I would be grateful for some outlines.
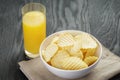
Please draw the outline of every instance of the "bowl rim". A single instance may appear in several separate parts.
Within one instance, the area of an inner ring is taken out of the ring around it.
[[[62,31],[58,31],[51,34],[44,39],[41,44],[39,50],[39,52],[41,60],[44,64],[45,65],[49,66],[50,68],[54,68],[56,70],[61,71],[70,72],[83,71],[90,68],[94,67],[96,64],[97,66],[97,64],[100,60],[101,59],[103,54],[102,51],[102,46],[99,40],[95,37],[89,33],[79,30],[60,30]],[[42,45],[46,42],[45,41],[51,37],[52,36],[56,34],[63,33],[65,32],[76,32],[81,33],[79,32],[84,33],[86,33],[90,35],[98,44],[100,47],[100,54],[96,62],[95,62],[91,65],[86,68],[85,68],[78,70],[66,70],[57,68],[50,65],[43,59],[42,52],[41,53],[42,49]]]

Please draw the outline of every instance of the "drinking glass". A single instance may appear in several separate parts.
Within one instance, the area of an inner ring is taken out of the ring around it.
[[[35,58],[39,56],[39,49],[41,42],[45,39],[46,35],[46,10],[45,6],[40,3],[30,3],[26,4],[24,7],[23,5],[22,12],[22,24],[23,30],[24,40],[24,44],[25,54],[30,58]]]

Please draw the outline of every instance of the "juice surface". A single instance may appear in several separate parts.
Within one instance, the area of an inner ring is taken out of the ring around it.
[[[37,11],[29,11],[31,12],[27,12],[23,17],[22,24],[23,22],[23,28],[24,40],[24,44],[25,50],[26,50],[31,53],[35,54],[39,52],[39,48],[41,43],[44,39],[46,36],[46,19],[45,14],[41,13],[43,12]]]

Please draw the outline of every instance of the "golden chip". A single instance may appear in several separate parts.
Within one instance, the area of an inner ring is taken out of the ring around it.
[[[83,61],[79,58],[75,57],[66,57],[68,58],[64,58],[61,65],[62,67],[62,69],[69,70],[77,70],[82,69],[88,67],[88,65]]]
[[[91,39],[93,38],[89,35],[90,34],[85,33],[75,36],[75,39],[79,41],[80,43],[81,41],[81,48],[85,49],[84,48],[86,49],[89,48],[96,48],[97,46],[97,44],[94,39]]]
[[[87,51],[85,55],[85,57],[92,56],[94,56],[97,48],[91,48],[87,49]]]
[[[65,34],[61,34],[59,37],[58,44],[58,46],[64,48],[65,47],[69,47],[73,45],[74,44],[74,40],[73,36],[69,33],[63,33]]]
[[[74,53],[70,53],[71,56],[77,57],[81,59],[85,58],[84,57],[82,51],[81,50],[78,52]]]
[[[71,49],[71,53],[76,53],[80,51],[81,45],[79,42],[80,41],[75,41],[73,47]]]
[[[86,57],[84,60],[84,62],[88,65],[90,65],[94,63],[98,58],[99,57],[93,56],[88,56],[90,57]]]
[[[88,56],[93,56],[95,53],[97,48],[97,44],[95,40],[88,34],[86,33],[85,33],[75,36],[75,39],[79,41],[81,44],[81,50],[86,58]]]
[[[64,58],[69,57],[70,57],[70,56],[67,51],[63,50],[59,50],[51,60],[51,65],[58,68],[61,68],[61,63]]]
[[[81,47],[81,46],[78,41],[75,41],[73,47],[69,48],[68,51],[71,56],[75,56],[80,58],[83,59],[83,54],[80,49]]]
[[[51,43],[58,43],[56,42],[60,39],[58,38],[60,37],[56,36],[52,39]]]
[[[43,56],[46,62],[49,62],[52,57],[54,56],[58,49],[58,46],[55,44],[51,44],[49,45],[48,45],[44,52]]]

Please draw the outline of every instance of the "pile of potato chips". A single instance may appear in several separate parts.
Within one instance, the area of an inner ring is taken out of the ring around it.
[[[95,61],[99,58],[95,56],[95,54],[98,44],[96,42],[89,34],[85,33],[80,34],[73,36],[72,34],[68,33],[63,33],[58,36],[55,36],[52,40],[50,44],[46,47],[46,49],[42,51],[42,54],[45,61],[52,66],[53,66],[60,69],[67,70],[77,70],[85,68],[89,66],[95,62]]]

